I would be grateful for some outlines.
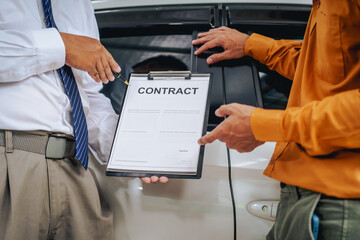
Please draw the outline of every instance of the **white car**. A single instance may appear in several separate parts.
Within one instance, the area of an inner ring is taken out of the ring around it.
[[[264,66],[249,58],[239,60],[225,61],[209,67],[205,61],[206,57],[218,48],[198,56],[193,55],[195,47],[191,43],[198,33],[214,27],[227,26],[249,33],[255,32],[276,38],[302,39],[311,7],[311,0],[252,1],[230,0],[226,2],[193,0],[170,0],[165,3],[158,0],[93,0],[102,43],[123,67],[123,76],[127,77],[135,69],[134,65],[146,59],[161,55],[172,56],[184,63],[190,71],[200,73],[212,73],[213,82],[208,132],[223,120],[213,115],[216,108],[225,103],[237,102],[265,108],[285,108],[290,87],[289,81],[270,71]],[[114,231],[116,240],[162,239],[181,240],[185,239],[228,240],[232,239],[247,240],[264,239],[273,224],[280,192],[279,182],[265,177],[262,173],[271,156],[275,143],[266,143],[250,153],[240,153],[227,149],[224,143],[217,141],[211,144],[206,145],[201,179],[170,179],[167,184],[144,184],[137,178],[105,176],[106,166],[101,166],[92,159],[91,167],[97,176],[103,192],[114,212]],[[118,108],[114,99],[113,103],[114,109]],[[275,84],[280,79],[281,84]]]

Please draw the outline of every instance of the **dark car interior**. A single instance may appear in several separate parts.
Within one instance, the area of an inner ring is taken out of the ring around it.
[[[177,5],[111,9],[96,11],[96,16],[99,26],[101,41],[114,57],[117,62],[122,66],[122,76],[128,79],[130,72],[147,72],[151,70],[189,70],[194,73],[211,73],[213,78],[211,97],[211,103],[208,130],[212,129],[224,119],[214,116],[214,112],[221,104],[236,102],[271,109],[284,109],[287,103],[287,99],[291,86],[291,81],[270,70],[265,66],[247,57],[238,60],[224,61],[210,66],[206,63],[206,59],[209,55],[223,49],[212,49],[198,56],[193,54],[197,47],[191,44],[192,39],[196,38],[199,32],[207,31],[212,28],[223,26],[227,26],[249,34],[254,32],[277,39],[302,39],[311,8],[305,5],[243,4],[209,4],[207,5]],[[121,107],[121,101],[124,91],[123,87],[110,84],[103,89],[105,95],[117,95],[118,104],[111,100],[117,113]],[[159,59],[169,57],[176,60],[166,60],[161,63]]]

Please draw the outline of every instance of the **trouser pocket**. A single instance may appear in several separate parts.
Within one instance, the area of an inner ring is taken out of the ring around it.
[[[278,210],[274,226],[267,236],[267,240],[313,240],[311,220],[316,207],[318,203],[320,198],[320,194],[318,193],[295,187],[290,185],[286,185],[286,186],[282,188],[280,202],[278,206]]]

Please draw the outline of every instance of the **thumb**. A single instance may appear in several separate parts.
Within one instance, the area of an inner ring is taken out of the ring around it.
[[[215,115],[219,117],[224,117],[232,114],[233,113],[230,106],[228,105],[223,105],[221,106],[215,111]]]
[[[227,57],[225,52],[220,52],[222,53],[218,53],[211,55],[212,56],[208,57],[207,62],[209,64],[213,64],[221,61],[224,60],[225,60],[229,58]]]

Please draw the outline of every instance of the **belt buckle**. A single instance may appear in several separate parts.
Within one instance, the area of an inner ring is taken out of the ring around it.
[[[65,157],[65,155],[67,144],[67,139],[66,137],[62,137],[49,135],[49,137],[47,143],[45,154],[46,158],[57,159],[61,159]]]

